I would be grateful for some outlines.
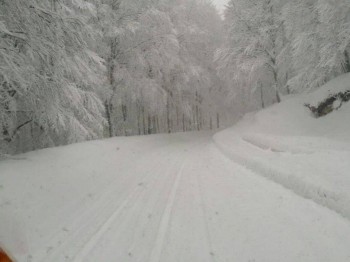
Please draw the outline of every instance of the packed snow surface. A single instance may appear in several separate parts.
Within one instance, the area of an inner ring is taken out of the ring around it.
[[[61,262],[66,261],[87,262],[91,261],[120,262],[134,261],[145,262],[174,262],[295,261],[334,261],[341,262],[350,261],[349,161],[350,157],[349,121],[350,105],[344,104],[341,109],[323,118],[314,119],[303,105],[326,91],[322,89],[316,93],[287,99],[282,103],[261,112],[248,115],[236,126],[215,135],[213,141],[211,133],[195,133],[107,139],[28,153],[0,162],[0,244],[20,262]]]
[[[128,138],[119,138],[85,143],[52,149],[48,149],[21,155],[19,159],[0,162],[0,243],[19,261],[57,262],[68,261],[121,261],[163,262],[180,261],[185,262],[228,261],[350,261],[350,222],[333,211],[297,195],[293,192],[242,167],[224,156],[214,144],[210,132]]]

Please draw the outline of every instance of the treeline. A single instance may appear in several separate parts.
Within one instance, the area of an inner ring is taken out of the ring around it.
[[[222,22],[216,10],[208,1],[186,0],[166,1],[134,0],[0,0],[0,153],[9,154],[92,139],[125,135],[136,135],[216,128],[223,119],[226,105],[221,100],[227,95],[222,81],[218,78],[216,69],[212,63],[214,54],[223,39]]]
[[[225,28],[227,37],[224,45],[217,54],[216,58],[220,74],[226,81],[228,85],[234,86],[231,90],[233,96],[239,98],[238,101],[247,101],[253,97],[253,105],[258,103],[263,107],[269,103],[278,102],[281,94],[300,92],[316,88],[335,77],[346,72],[350,72],[350,0],[295,0],[291,1],[285,0],[230,0],[225,15]]]

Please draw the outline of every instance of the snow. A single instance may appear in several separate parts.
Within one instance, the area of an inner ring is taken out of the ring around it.
[[[350,166],[349,160],[350,156],[350,103],[344,103],[341,108],[326,116],[318,119],[313,118],[309,110],[302,105],[306,103],[316,105],[330,95],[350,89],[350,74],[346,74],[331,81],[313,93],[295,96],[286,97],[284,102],[259,112],[249,114],[237,125],[216,135],[214,139],[221,150],[231,158],[255,172],[267,177],[300,195],[310,199],[333,210],[350,219],[350,178],[349,174]]]
[[[175,262],[278,261],[350,261],[350,244],[349,171],[350,148],[349,123],[350,104],[344,104],[339,110],[319,119],[314,119],[303,105],[316,97],[321,98],[327,93],[324,87],[314,93],[285,98],[282,103],[260,112],[248,114],[238,125],[214,135],[209,132],[203,132],[108,139],[31,152],[0,162],[0,245],[10,252],[18,262],[107,261]]]
[[[17,160],[0,161],[1,186],[0,193],[0,243],[19,261],[170,261],[348,261],[350,257],[348,246],[350,239],[350,222],[328,209],[306,200],[276,184],[244,168],[225,157],[212,142],[212,133],[191,133],[187,134],[159,135],[145,137],[119,138],[97,141],[38,151],[19,156]]]
[[[323,87],[316,91],[318,92],[313,92],[308,98],[308,102],[312,105],[317,106],[319,102],[331,95],[350,90],[350,81],[349,83],[350,78],[349,74],[344,74],[321,86]]]

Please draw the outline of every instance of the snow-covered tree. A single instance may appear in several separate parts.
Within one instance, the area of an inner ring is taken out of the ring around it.
[[[198,117],[194,117],[194,111],[199,112],[200,89],[204,90],[209,88],[211,81],[215,76],[215,71],[212,67],[210,74],[207,69],[213,58],[213,54],[218,45],[218,37],[221,20],[215,9],[209,2],[187,1],[179,1],[175,3],[171,1],[155,2],[150,4],[145,1],[145,5],[141,8],[137,5],[136,11],[132,4],[128,5],[132,13],[137,13],[137,19],[126,21],[125,25],[133,24],[133,28],[126,27],[122,30],[120,24],[118,32],[122,32],[118,45],[119,50],[113,61],[114,68],[113,79],[117,84],[111,96],[110,107],[114,110],[110,115],[113,130],[112,135],[144,134],[158,132],[170,132],[197,128],[199,124]]]
[[[225,25],[227,33],[226,44],[218,51],[216,60],[220,74],[232,88],[233,97],[240,96],[240,99],[249,100],[250,95],[258,92],[262,107],[266,104],[264,100],[268,97],[273,101],[280,102],[280,92],[284,89],[286,81],[286,66],[281,60],[286,40],[283,24],[280,18],[282,5],[281,1],[266,0],[262,1],[251,0],[247,1],[239,0],[231,0],[228,5],[225,16]]]
[[[0,127],[2,148],[10,152],[26,150],[84,140],[99,137],[102,133],[102,125],[104,120],[102,114],[103,107],[95,91],[99,84],[98,72],[92,69],[92,64],[98,64],[94,53],[87,48],[84,22],[75,12],[74,1],[42,1],[30,0],[26,1],[14,0],[1,1],[0,15],[1,19],[0,24],[0,114],[1,122]]]
[[[284,1],[266,0],[262,1],[252,0],[245,1],[241,0],[230,0],[225,15],[225,28],[227,37],[223,46],[218,50],[216,58],[217,65],[220,76],[224,79],[233,99],[236,103],[247,102],[251,97],[254,104],[259,104],[263,107],[271,102],[271,94],[275,93],[274,102],[279,101],[279,93],[299,92],[317,87],[337,76],[350,70],[349,47],[349,1],[341,0],[328,1],[324,0],[306,0]],[[247,107],[243,103],[241,107]],[[269,97],[270,102],[266,102]]]
[[[221,18],[210,1],[190,0],[165,1],[143,0],[3,0],[0,5],[0,147],[3,153],[19,152],[106,136],[127,135],[196,130],[214,127],[213,121],[220,122],[225,106],[220,100],[226,93],[221,79],[217,75],[213,62],[213,56],[222,39]]]
[[[289,85],[292,91],[296,92],[307,89],[318,87],[338,75],[349,71],[349,11],[350,5],[348,1],[337,0],[333,1],[314,0],[300,1],[288,2],[283,9],[283,19],[287,34],[288,40],[290,38],[293,67],[290,74]]]

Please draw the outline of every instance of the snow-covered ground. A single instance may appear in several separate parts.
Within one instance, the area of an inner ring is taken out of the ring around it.
[[[303,104],[308,103],[315,106],[329,95],[350,89],[350,74],[346,74],[333,80],[316,91],[310,94],[287,97],[283,103],[271,107],[265,110],[247,115],[238,125],[215,135],[214,139],[219,148],[228,156],[235,161],[258,173],[275,181],[292,190],[299,195],[306,197],[339,213],[350,220],[350,102],[344,103],[340,109],[326,116],[317,119],[312,117],[311,112]]]
[[[169,262],[296,261],[350,261],[350,201],[349,187],[350,153],[350,104],[344,104],[340,110],[322,118],[314,119],[302,104],[325,95],[325,87],[316,93],[287,99],[281,104],[248,116],[236,126],[215,135],[213,140],[210,132],[107,139],[22,154],[15,159],[0,161],[0,245],[10,252],[18,262],[106,261],[125,262],[129,261],[150,262]],[[343,83],[350,82],[348,77],[337,80]]]
[[[301,197],[277,184],[244,168],[225,157],[214,144],[210,133],[191,133],[189,134],[161,135],[143,137],[110,139],[39,151],[21,155],[19,159],[0,162],[0,242],[19,261],[57,262],[68,261],[133,261],[148,262],[264,261],[350,261],[350,222],[336,213]]]

